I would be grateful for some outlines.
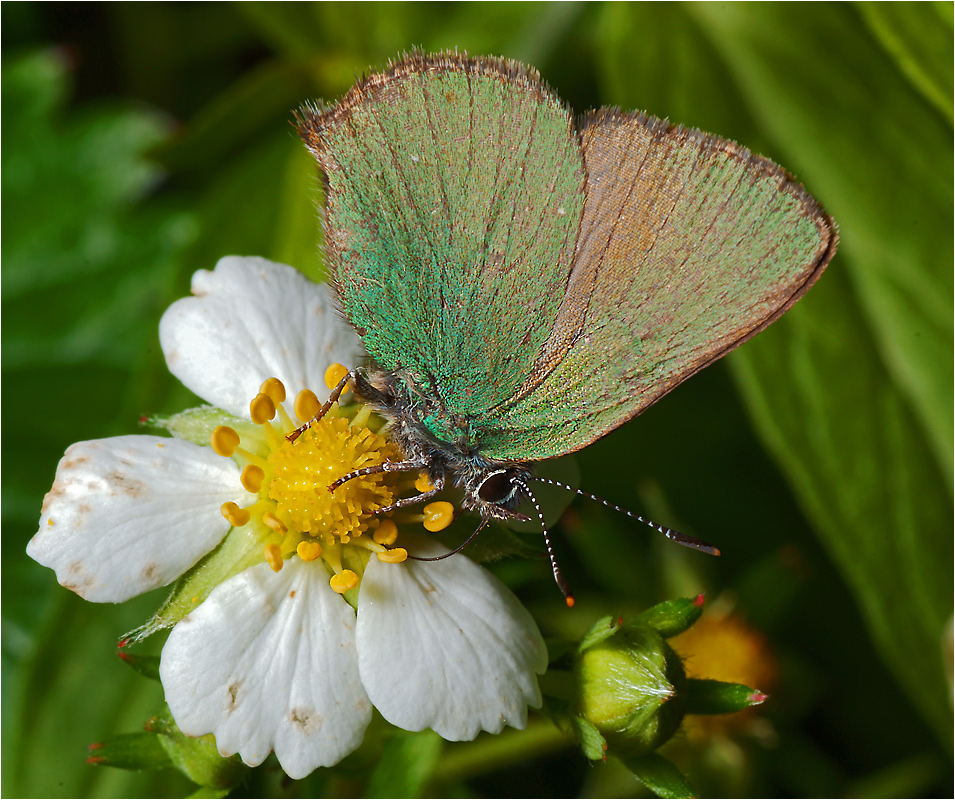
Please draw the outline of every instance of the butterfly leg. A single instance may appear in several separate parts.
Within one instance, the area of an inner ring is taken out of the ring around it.
[[[395,472],[419,470],[428,466],[424,461],[411,461],[395,462],[387,461],[380,464],[358,469],[341,477],[328,486],[328,490],[332,492],[343,484],[355,478],[367,475],[383,473],[384,472]]]
[[[354,383],[355,379],[355,375],[353,371],[349,371],[345,375],[336,385],[332,390],[327,400],[313,417],[301,426],[287,435],[286,438],[289,442],[295,442],[298,437],[311,425],[321,420],[349,385]]]
[[[430,490],[414,496],[397,500],[396,502],[389,506],[378,510],[375,514],[381,514],[390,512],[398,509],[417,504],[437,495],[444,487],[444,480],[441,478],[435,482],[434,486]]]

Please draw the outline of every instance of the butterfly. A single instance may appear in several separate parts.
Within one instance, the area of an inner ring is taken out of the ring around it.
[[[452,484],[464,490],[463,506],[487,519],[527,519],[516,506],[529,496],[534,463],[579,450],[634,417],[686,379],[759,332],[789,309],[815,282],[835,252],[838,238],[835,222],[784,169],[730,141],[645,115],[604,108],[576,119],[533,69],[509,60],[416,52],[361,80],[335,105],[308,105],[297,114],[297,126],[323,177],[326,264],[342,310],[364,343],[371,361],[342,380],[386,419],[404,459],[385,468],[428,471],[433,488],[407,502],[418,502]],[[682,544],[708,546],[684,536]]]

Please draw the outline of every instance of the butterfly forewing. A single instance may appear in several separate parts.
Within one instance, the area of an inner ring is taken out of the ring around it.
[[[326,176],[326,246],[329,266],[346,314],[362,335],[366,348],[380,366],[408,374],[417,387],[442,404],[451,418],[464,419],[500,405],[522,385],[553,327],[568,280],[584,202],[583,159],[571,117],[561,103],[541,86],[537,74],[507,62],[472,60],[455,56],[415,56],[360,84],[337,105],[325,110],[308,109],[300,121],[302,133]],[[448,439],[460,438],[460,430],[441,429],[441,421],[430,421],[434,432]]]
[[[605,111],[591,116],[581,133],[587,174],[586,201],[571,279],[552,333],[524,382],[514,395],[480,420],[483,452],[501,459],[537,460],[580,449],[644,409],[673,387],[768,325],[802,295],[824,268],[837,244],[834,224],[807,193],[776,165],[730,142],[646,117]]]

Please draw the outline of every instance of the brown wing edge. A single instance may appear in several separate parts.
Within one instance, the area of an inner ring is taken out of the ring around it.
[[[325,169],[324,131],[328,128],[346,121],[356,108],[369,101],[374,101],[386,84],[423,72],[462,72],[472,75],[487,75],[497,77],[533,92],[540,98],[546,97],[562,106],[567,111],[569,119],[574,120],[573,112],[543,80],[535,68],[501,57],[471,56],[465,51],[443,51],[429,55],[416,48],[396,59],[390,60],[385,70],[362,75],[343,97],[335,103],[313,102],[304,104],[294,115],[294,122],[301,137],[322,168]]]
[[[788,311],[816,282],[836,252],[839,240],[838,225],[822,206],[791,173],[768,158],[755,153],[733,141],[692,128],[672,124],[668,121],[642,112],[624,112],[614,107],[605,107],[584,114],[578,122],[582,140],[588,127],[599,124],[625,125],[635,120],[654,134],[672,134],[683,135],[755,168],[759,174],[776,178],[781,192],[789,193],[799,201],[808,217],[814,221],[819,232],[820,241],[813,259],[809,263],[809,271],[804,280],[795,286],[791,294],[770,314],[757,322],[743,335],[707,359],[695,365],[666,384],[656,396],[633,410],[620,424],[633,419],[683,382],[761,332]]]
[[[322,192],[320,215],[322,220],[324,260],[330,281],[340,303],[343,291],[338,282],[328,220],[328,173],[337,167],[326,146],[326,131],[334,126],[345,124],[358,107],[367,102],[374,102],[389,83],[423,72],[464,72],[470,75],[487,75],[511,82],[519,87],[532,92],[538,101],[549,100],[565,110],[568,121],[568,133],[580,144],[574,111],[543,80],[535,68],[504,57],[472,56],[465,51],[446,51],[430,54],[416,48],[398,58],[389,60],[385,70],[363,74],[341,99],[333,103],[308,102],[293,113],[293,122],[301,138],[318,163]],[[359,330],[359,335],[363,336],[365,331]]]

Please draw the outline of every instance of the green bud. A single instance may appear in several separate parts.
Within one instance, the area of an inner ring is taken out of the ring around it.
[[[609,753],[626,758],[646,755],[667,741],[679,727],[686,710],[685,697],[686,676],[680,659],[655,628],[639,620],[627,625],[616,623],[609,617],[597,622],[581,643],[574,666],[577,714],[604,737]]]

